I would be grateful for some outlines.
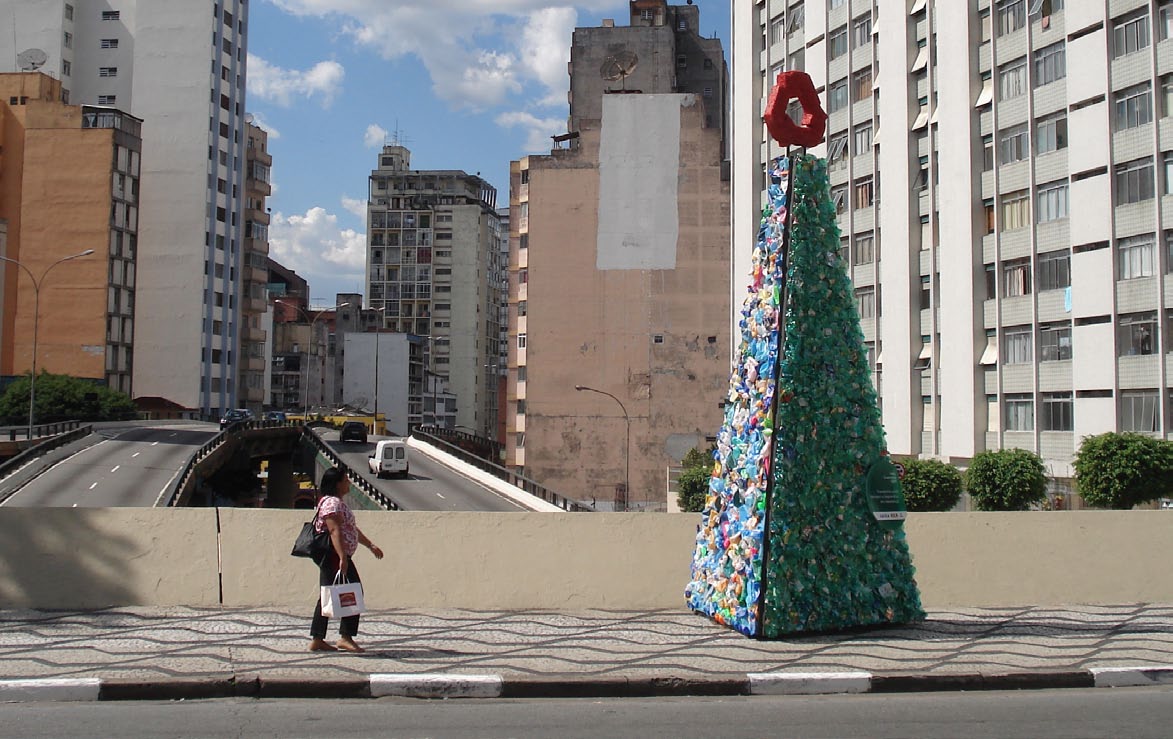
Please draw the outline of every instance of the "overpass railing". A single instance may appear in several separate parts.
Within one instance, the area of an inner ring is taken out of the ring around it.
[[[508,469],[487,460],[462,448],[436,434],[445,430],[420,425],[412,430],[412,437],[433,445],[445,452],[479,469],[567,511],[574,512],[594,512],[593,508],[576,500],[565,497],[545,487],[534,481],[519,475]]]
[[[344,472],[351,483],[352,487],[356,487],[383,509],[395,511],[399,510],[399,506],[368,480],[354,471],[311,429],[307,428],[304,435],[309,438],[318,451]]]
[[[29,437],[27,427],[16,429],[6,429],[10,441],[16,441],[16,431],[20,431],[20,438],[38,438],[43,433],[52,434],[45,440],[27,448],[0,464],[0,479],[2,479],[28,462],[53,450],[86,436],[92,432],[92,424],[81,425],[81,421],[66,421],[57,423],[34,426],[34,435]]]

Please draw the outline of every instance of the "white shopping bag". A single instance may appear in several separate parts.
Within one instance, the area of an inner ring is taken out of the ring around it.
[[[320,601],[323,616],[334,618],[339,618],[358,615],[365,611],[365,606],[362,587],[361,583],[347,583],[340,571],[336,576],[333,584],[321,587]]]

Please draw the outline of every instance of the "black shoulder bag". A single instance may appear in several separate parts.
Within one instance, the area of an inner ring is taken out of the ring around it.
[[[292,556],[309,558],[317,564],[321,563],[331,546],[330,536],[328,530],[318,533],[315,528],[318,515],[316,510],[313,521],[304,523],[302,528],[296,539],[291,552]]]

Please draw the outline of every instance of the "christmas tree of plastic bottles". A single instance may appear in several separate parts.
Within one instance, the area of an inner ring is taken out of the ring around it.
[[[883,520],[868,503],[868,474],[888,462],[884,435],[852,286],[839,252],[840,238],[824,160],[803,154],[776,159],[770,166],[769,207],[765,208],[753,257],[752,280],[740,319],[741,340],[734,365],[708,495],[696,539],[686,599],[692,609],[747,635],[772,639],[787,634],[916,621],[924,618],[907,543],[899,521]],[[799,73],[783,73],[771,99],[766,123],[783,146],[791,136],[807,146],[822,136],[825,120],[809,79]],[[801,132],[788,120],[778,123],[796,86],[806,112]]]

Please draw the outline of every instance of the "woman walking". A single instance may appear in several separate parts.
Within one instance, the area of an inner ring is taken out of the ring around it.
[[[350,488],[349,480],[338,467],[324,471],[321,481],[315,528],[318,533],[328,530],[332,547],[320,563],[319,584],[324,587],[333,584],[338,573],[345,573],[346,580],[352,583],[361,582],[352,557],[360,543],[368,548],[377,559],[383,559],[383,551],[371,542],[356,525],[354,515],[344,500]],[[320,597],[316,605],[311,626],[310,651],[335,651],[339,649],[355,653],[366,651],[355,642],[360,617],[356,615],[341,618],[340,638],[334,646],[325,641],[329,619],[323,615]]]

